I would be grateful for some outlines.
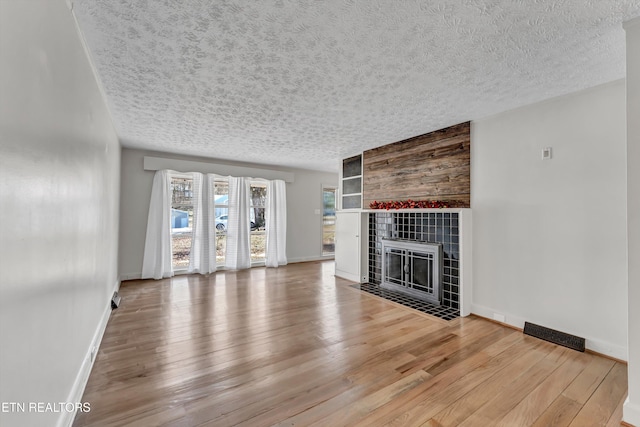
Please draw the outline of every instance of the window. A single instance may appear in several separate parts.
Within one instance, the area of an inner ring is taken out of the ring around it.
[[[362,200],[362,156],[360,155],[343,160],[342,173],[342,200],[341,209],[348,209],[361,208]]]
[[[216,244],[216,266],[224,266],[225,260],[228,213],[228,200],[229,188],[227,180],[215,180],[214,186],[215,220]]]
[[[322,255],[324,256],[333,255],[335,251],[335,219],[336,211],[335,213],[336,197],[336,187],[323,187],[323,204],[322,227],[322,234],[323,238],[322,243]]]
[[[269,181],[262,179],[234,178],[233,183],[245,185],[237,194],[244,199],[238,201],[237,205],[230,205],[230,180],[213,174],[191,173],[177,173],[166,169],[157,171],[154,177],[150,202],[142,272],[142,278],[154,278],[169,277],[176,272],[195,272],[206,274],[216,271],[217,265],[237,269],[247,268],[253,265],[266,264],[266,238],[272,234],[274,258],[268,257],[269,267],[286,264],[285,244],[286,234],[286,189],[284,180]],[[272,208],[275,227],[270,235],[266,226],[267,190],[273,187],[274,203]],[[226,258],[231,242],[234,246],[233,260]],[[170,256],[172,261],[168,264],[165,260]],[[234,230],[234,235],[228,234],[229,230]],[[243,220],[243,225],[238,224],[237,220]]]
[[[172,260],[174,270],[178,270],[187,269],[189,265],[189,258],[193,234],[192,235],[193,213],[193,179],[184,177],[173,177],[171,180],[171,192],[172,196],[171,211]]]
[[[265,261],[266,240],[265,225],[266,196],[267,190],[266,183],[256,182],[250,183],[250,237],[251,257],[252,263],[259,263]],[[216,180],[214,187],[216,242],[216,265],[224,268],[227,236],[228,206],[228,200],[229,188],[227,180]]]
[[[251,257],[252,263],[257,262],[264,262],[266,249],[265,216],[266,207],[267,187],[265,183],[257,182],[250,183],[250,227]]]

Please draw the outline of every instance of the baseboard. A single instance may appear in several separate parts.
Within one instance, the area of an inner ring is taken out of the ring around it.
[[[599,340],[586,337],[586,347],[587,351],[599,354],[609,358],[613,359],[622,363],[628,363],[628,353],[627,348],[615,345],[611,343]]]
[[[312,256],[310,257],[305,257],[289,258],[288,260],[288,264],[315,261],[331,260],[334,259],[333,256]]]
[[[344,279],[357,283],[361,283],[360,278],[358,275],[356,275],[342,271],[338,270],[335,271],[335,276]]]
[[[471,313],[490,320],[491,320],[522,330],[524,326],[525,319],[520,317],[484,306],[476,304],[471,304]],[[604,341],[586,336],[586,349],[592,352],[623,362],[627,360],[627,348]],[[504,320],[497,320],[495,316],[496,314],[504,316]]]
[[[306,257],[288,258],[288,264],[297,263],[316,261],[324,261],[333,260],[335,256],[331,255],[332,256],[316,256]],[[119,276],[120,281],[135,280],[142,280],[141,273],[126,273]],[[218,271],[224,271],[224,268],[218,267]],[[176,273],[176,275],[181,274],[188,274],[186,273]]]
[[[105,310],[99,323],[85,355],[83,362],[78,372],[66,402],[82,402],[82,398],[95,360],[91,360],[92,349],[96,347],[96,357],[112,311],[110,303],[111,297],[113,293],[119,290],[120,285],[120,281],[117,281],[109,295],[108,299],[105,303]],[[70,412],[62,411],[56,427],[71,427],[75,418],[76,411]]]
[[[141,278],[141,273],[130,273],[128,274],[121,274],[119,278],[121,280],[119,281],[134,280],[140,280]]]
[[[497,310],[487,307],[473,303],[471,305],[471,313],[476,315],[498,323],[504,324],[511,327],[516,329],[523,330],[525,321],[525,319],[517,316],[504,313],[499,310]],[[494,314],[496,314],[499,313],[504,316],[504,320],[498,320],[494,318]]]
[[[630,402],[628,396],[623,406],[623,424],[631,427],[636,426],[640,426],[640,405]]]

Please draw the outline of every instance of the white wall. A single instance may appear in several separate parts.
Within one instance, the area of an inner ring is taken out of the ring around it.
[[[492,318],[494,313],[504,314],[508,323],[522,328],[524,320],[587,338],[587,348],[622,359],[626,359],[627,314],[625,100],[625,82],[618,81],[571,95],[557,98],[473,122],[472,127],[472,188],[474,276],[473,312]],[[542,147],[553,147],[553,160],[541,160]]]
[[[267,166],[195,157],[124,148],[122,152],[120,244],[119,258],[120,268],[120,278],[125,279],[139,278],[141,273],[149,203],[154,172],[143,170],[143,156],[151,156],[201,162],[209,162],[267,169],[274,169]],[[294,182],[286,184],[287,190],[287,255],[289,262],[313,260],[322,258],[321,249],[322,234],[321,227],[321,214],[315,214],[316,209],[322,212],[322,184],[337,186],[338,174],[292,169],[281,169],[295,174]]]
[[[623,420],[633,425],[640,426],[640,276],[640,124],[640,59],[640,18],[636,18],[625,25],[627,41],[627,187],[628,267],[628,394],[628,398],[625,403]]]
[[[0,1],[0,236],[0,401],[22,403],[37,402],[52,403],[79,399],[90,367],[89,352],[108,315],[110,297],[117,283],[117,244],[120,146],[69,10],[63,0]],[[53,412],[43,413],[29,412],[27,405],[25,413],[0,412],[0,426],[53,426],[69,423],[72,414]]]

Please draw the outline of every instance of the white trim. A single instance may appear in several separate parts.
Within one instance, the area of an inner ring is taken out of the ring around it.
[[[222,176],[229,176],[259,178],[272,180],[275,179],[281,179],[287,182],[294,182],[294,173],[275,170],[241,166],[184,160],[146,156],[144,156],[144,170],[153,171],[167,169],[185,172],[191,172],[210,173]]]
[[[594,352],[614,358],[619,360],[628,361],[628,352],[626,347],[622,347],[608,342],[597,339],[592,339],[587,336],[586,338],[585,348]]]
[[[459,221],[459,251],[460,257],[459,264],[459,293],[460,317],[465,317],[472,313],[473,289],[473,261],[472,238],[473,234],[472,227],[472,213],[471,209],[463,209],[459,211],[458,219]]]
[[[369,225],[370,215],[360,213],[360,230],[359,234],[360,238],[360,246],[359,250],[360,254],[359,256],[360,260],[360,277],[358,282],[363,283],[369,282]]]
[[[328,256],[310,256],[308,257],[307,257],[288,258],[288,264],[297,263],[316,261],[326,261],[332,259],[332,257]]]
[[[318,261],[329,261],[334,259],[334,255],[329,255],[325,256],[314,256],[308,257],[288,258],[288,264],[307,262]],[[120,275],[120,281],[135,280],[142,280],[141,273],[129,273]],[[186,269],[175,271],[177,277],[179,275],[189,274]],[[252,264],[251,268],[256,267],[264,267],[264,261],[259,261],[257,265]],[[231,270],[226,270],[223,265],[218,265],[217,271],[233,271]],[[191,273],[194,274],[200,274],[198,273]]]
[[[628,396],[623,408],[623,421],[631,424],[640,427],[640,326],[638,308],[640,301],[640,270],[637,265],[637,259],[640,252],[640,199],[638,195],[637,176],[637,167],[640,162],[640,153],[637,147],[637,143],[640,138],[640,126],[638,126],[636,117],[640,112],[640,79],[637,74],[640,69],[640,58],[637,50],[640,45],[640,16],[623,23],[626,34],[626,51],[627,55],[626,74],[626,106],[627,128],[626,160],[627,166],[627,304],[627,316],[628,374]]]
[[[614,358],[620,360],[628,360],[627,348],[616,345],[611,343],[596,339],[585,337],[585,345],[586,349]],[[505,322],[498,322],[520,329],[524,328],[525,319],[511,314],[474,303],[471,306],[471,313],[487,319],[494,319],[494,314],[497,313],[505,316]]]
[[[471,303],[471,313],[484,318],[489,319],[494,319],[494,314],[496,313],[504,315],[506,321],[502,322],[497,322],[506,324],[516,328],[523,329],[524,327],[525,319],[511,314],[504,313],[503,311],[494,309],[474,303]]]
[[[117,131],[111,110],[108,101],[107,94],[97,69],[93,60],[92,55],[80,26],[74,10],[74,5],[72,0],[66,0],[66,3],[74,23],[75,28],[93,76],[101,96],[110,121],[113,129]]]
[[[107,306],[98,325],[88,348],[82,364],[77,374],[66,402],[81,402],[95,359],[91,360],[92,351],[95,346],[95,355],[96,357],[112,311],[110,303],[112,294],[120,289],[120,281],[117,281],[112,291],[109,295],[109,299],[107,302]],[[57,423],[57,427],[71,427],[75,418],[76,411],[70,412],[63,411],[60,416]]]
[[[335,276],[338,277],[358,283],[362,283],[359,276],[342,271],[336,271]]]
[[[461,213],[467,211],[471,212],[471,208],[423,208],[395,209],[372,209],[369,208],[360,210],[364,213],[383,213],[387,212],[392,213]]]
[[[622,421],[628,424],[635,426],[640,426],[640,405],[631,402],[628,397],[627,397],[623,406],[623,417]]]
[[[338,179],[338,186],[336,194],[337,199],[336,202],[336,211],[340,210],[341,211],[354,212],[361,211],[362,207],[363,197],[362,198],[364,179],[364,152],[361,152],[344,158],[340,160]],[[361,164],[360,174],[355,176],[345,177],[343,176],[344,168],[344,161],[351,158],[357,157],[360,156]],[[356,179],[354,178],[361,178],[360,192],[345,194],[344,191],[344,180]],[[343,208],[343,197],[347,197],[350,196],[360,196],[360,208]]]

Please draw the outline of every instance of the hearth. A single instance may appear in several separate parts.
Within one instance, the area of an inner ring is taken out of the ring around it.
[[[461,212],[453,212],[446,210],[419,211],[381,211],[371,212],[369,216],[369,261],[368,282],[380,286],[382,282],[382,269],[383,263],[382,240],[393,240],[440,244],[442,249],[442,259],[440,305],[462,311],[462,292],[463,264],[462,260],[463,244],[462,230],[463,216]],[[470,211],[464,210],[466,221],[470,220]],[[470,253],[466,253],[466,266],[470,265]],[[465,229],[468,236],[470,236],[470,226],[468,223]],[[470,288],[467,288],[467,296],[470,296]],[[470,313],[467,309],[463,315]]]

